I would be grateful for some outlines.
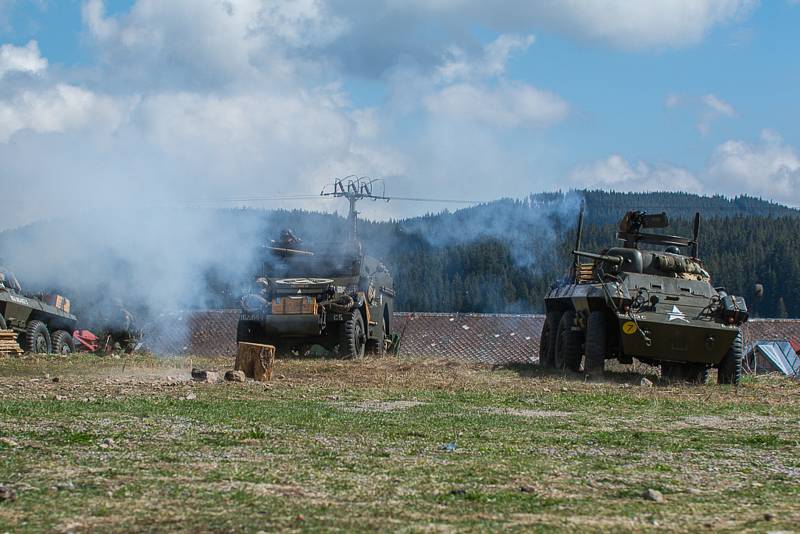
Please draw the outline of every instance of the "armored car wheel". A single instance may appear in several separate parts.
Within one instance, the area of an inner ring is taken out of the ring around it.
[[[236,339],[237,343],[241,342],[254,343],[263,343],[263,337],[258,323],[254,321],[244,321],[240,320],[237,324],[237,332]]]
[[[546,316],[540,337],[539,352],[539,365],[546,367],[553,367],[554,363],[555,349],[559,323],[562,315],[558,312],[549,312]]]
[[[662,379],[669,381],[683,381],[696,384],[705,384],[708,380],[708,366],[704,364],[689,363],[662,362],[660,365]]]
[[[607,341],[606,317],[604,311],[594,311],[589,314],[587,321],[586,344],[586,356],[584,368],[585,372],[589,375],[596,376],[601,376],[604,371],[604,365],[608,342]]]
[[[5,320],[3,316],[1,314],[0,316],[0,330],[5,330],[7,329],[7,325]]]
[[[349,318],[342,323],[340,341],[340,355],[344,358],[360,358],[364,356],[366,343],[366,338],[364,324],[362,316],[359,310],[353,310]]]
[[[573,371],[579,370],[581,357],[581,343],[580,334],[572,330],[575,318],[575,312],[570,310],[563,314],[559,322],[554,355],[554,367],[558,369],[569,369]]]
[[[26,352],[42,354],[47,354],[51,352],[51,339],[46,324],[41,321],[33,320],[27,323],[25,335],[23,336],[24,348]]]
[[[74,340],[72,336],[69,332],[62,330],[58,330],[52,334],[51,339],[53,352],[54,354],[67,355],[75,352]]]
[[[388,330],[388,324],[386,314],[385,312],[381,318],[380,329],[376,336],[376,337],[367,341],[367,350],[371,355],[380,357],[384,356],[386,352],[385,341]]]
[[[740,330],[727,352],[718,366],[718,384],[729,384],[738,385],[740,381],[742,370],[743,348],[742,334]]]

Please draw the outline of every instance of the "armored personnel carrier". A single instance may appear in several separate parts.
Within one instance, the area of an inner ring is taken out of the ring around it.
[[[597,253],[580,251],[583,217],[581,210],[574,254],[575,260],[567,277],[554,285],[545,297],[546,318],[540,340],[540,365],[577,371],[582,367],[590,375],[603,374],[605,359],[616,359],[622,363],[631,363],[634,358],[652,365],[660,365],[663,378],[706,383],[710,367],[717,368],[719,384],[738,384],[741,375],[743,348],[741,325],[749,318],[744,298],[728,294],[723,288],[713,286],[709,275],[698,256],[700,214],[695,214],[692,238],[642,231],[649,228],[664,228],[670,225],[666,213],[655,214],[633,211],[625,213],[616,236],[623,244]]]
[[[279,240],[266,247],[266,255],[255,283],[256,287],[242,298],[242,307],[237,328],[237,341],[275,345],[277,354],[305,354],[315,344],[343,358],[360,358],[366,353],[383,355],[388,347],[397,345],[398,340],[391,330],[395,295],[392,278],[385,266],[376,259],[364,254],[357,236],[357,219],[356,202],[361,199],[388,200],[386,196],[372,194],[372,184],[377,180],[349,177],[335,182],[331,192],[322,191],[322,196],[347,198],[350,205],[348,220],[349,234],[344,242],[314,247],[310,250],[302,249],[302,241],[289,230],[284,230]]]
[[[385,266],[377,260],[363,254],[360,243],[355,240],[340,244],[318,247],[314,251],[268,246],[268,253],[256,282],[257,287],[242,299],[242,308],[237,329],[237,342],[252,342],[274,345],[278,354],[303,354],[315,344],[346,358],[362,357],[366,352],[382,356],[391,337],[391,322],[394,298],[393,281]]]
[[[18,334],[19,344],[25,352],[46,354],[52,352],[62,354],[74,353],[75,347],[72,335],[78,319],[70,313],[70,301],[63,296],[55,295],[28,296],[22,293],[21,286],[12,273],[6,269],[0,268],[0,330],[12,329]]]

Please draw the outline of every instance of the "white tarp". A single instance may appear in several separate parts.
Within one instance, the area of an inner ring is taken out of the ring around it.
[[[758,372],[759,363],[757,357],[761,357],[767,359],[773,367],[788,376],[800,377],[800,358],[789,343],[785,341],[759,341],[754,343],[751,349],[748,353],[747,360],[748,364],[753,372]]]

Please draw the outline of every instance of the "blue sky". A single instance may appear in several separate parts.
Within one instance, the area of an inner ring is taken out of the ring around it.
[[[591,187],[622,190],[684,190],[707,194],[750,194],[800,206],[800,4],[789,0],[655,0],[645,3],[620,0],[508,1],[489,3],[466,0],[394,1],[301,0],[289,3],[272,0],[0,0],[0,173],[22,200],[1,227],[35,221],[43,197],[58,198],[81,186],[110,201],[124,196],[140,204],[317,192],[332,177],[355,173],[386,177],[390,192],[398,195],[489,199],[545,190]],[[388,214],[404,216],[433,208],[396,203]],[[326,208],[313,200],[298,207]]]

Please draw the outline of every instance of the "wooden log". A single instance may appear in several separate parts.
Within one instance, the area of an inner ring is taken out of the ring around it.
[[[19,355],[23,353],[21,348],[17,342],[18,334],[12,330],[0,330],[0,356],[15,355]]]
[[[257,381],[270,381],[272,377],[275,358],[275,347],[271,345],[258,344],[254,343],[239,342],[234,369],[243,371],[246,377],[255,379]]]

